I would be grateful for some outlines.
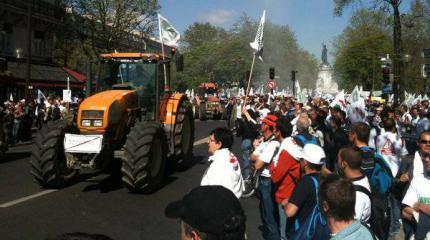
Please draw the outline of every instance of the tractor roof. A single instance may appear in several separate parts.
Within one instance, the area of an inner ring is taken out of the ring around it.
[[[103,58],[119,58],[128,59],[132,58],[150,60],[159,60],[163,59],[163,56],[161,54],[151,53],[131,52],[115,52],[113,53],[108,53],[100,54],[100,57]],[[165,59],[169,59],[169,57],[165,56]]]
[[[215,89],[217,88],[217,84],[216,83],[208,82],[206,83],[202,83],[200,86],[200,88],[210,89],[211,88]]]

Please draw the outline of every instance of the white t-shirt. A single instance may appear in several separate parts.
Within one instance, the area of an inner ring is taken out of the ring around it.
[[[402,156],[406,156],[408,153],[404,141],[398,134],[390,132],[386,132],[378,136],[376,143],[377,153],[381,155],[385,160],[390,167],[392,172],[393,176],[396,176],[400,165],[400,161]]]
[[[237,159],[233,153],[231,153],[229,149],[225,148],[216,151],[213,155],[209,157],[208,161],[212,163],[210,165],[207,169],[204,174],[201,182],[201,186],[210,185],[220,185],[230,190],[235,194],[237,198],[240,198],[244,190],[244,184],[239,163]]]
[[[429,177],[425,177],[422,175],[418,176],[414,176],[406,193],[402,201],[402,203],[412,208],[414,204],[418,202],[430,205],[430,181]]]
[[[238,119],[242,119],[242,106],[241,104],[237,104],[236,107],[236,118]]]
[[[270,173],[270,169],[269,165],[277,152],[278,151],[279,151],[280,144],[278,141],[274,140],[274,136],[268,140],[263,142],[254,150],[253,154],[257,156],[260,160],[266,163],[267,163],[262,172],[261,176],[266,177],[271,177]]]
[[[370,218],[371,212],[371,199],[364,193],[360,191],[356,191],[355,213],[354,219],[363,222],[368,222]],[[365,188],[371,192],[370,185],[367,177],[365,176],[364,176],[352,181],[353,185],[361,186]]]
[[[423,178],[424,169],[423,162],[419,153],[419,151],[416,151],[415,154],[413,162],[413,177],[418,176],[422,176]]]

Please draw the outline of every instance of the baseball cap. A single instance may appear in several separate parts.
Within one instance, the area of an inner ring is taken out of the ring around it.
[[[318,165],[323,165],[326,157],[324,150],[319,146],[315,144],[306,144],[303,148],[303,159],[307,161],[308,162]]]
[[[266,117],[261,120],[261,122],[273,127],[276,127],[276,121],[279,119],[274,115],[266,115]]]
[[[202,232],[217,235],[221,235],[227,232],[231,232],[245,226],[246,217],[239,201],[233,193],[233,192],[222,186],[199,186],[183,197],[182,200],[172,202],[165,208],[165,215],[170,218],[179,218],[194,228]]]

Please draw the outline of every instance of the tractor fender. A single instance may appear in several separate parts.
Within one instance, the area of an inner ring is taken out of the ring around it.
[[[186,95],[182,93],[173,93],[175,94],[167,95],[163,96],[163,98],[161,102],[161,109],[160,114],[161,114],[160,118],[163,124],[168,125],[174,126],[176,122],[177,112],[181,103],[186,100],[188,99]]]

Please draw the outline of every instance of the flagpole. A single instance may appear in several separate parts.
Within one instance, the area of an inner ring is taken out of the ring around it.
[[[247,89],[246,90],[244,103],[243,107],[247,106],[246,105],[249,93],[250,84],[252,76],[254,65],[256,56],[255,52],[253,55],[253,59],[252,62],[249,76],[247,85]]]
[[[158,19],[159,31],[159,35],[161,43],[162,53],[163,66],[164,80],[164,89],[165,91],[169,91],[168,85],[167,84],[167,73],[165,63],[164,65],[165,59],[165,58],[164,44],[161,30],[162,31],[161,27],[160,14],[158,14]]]

